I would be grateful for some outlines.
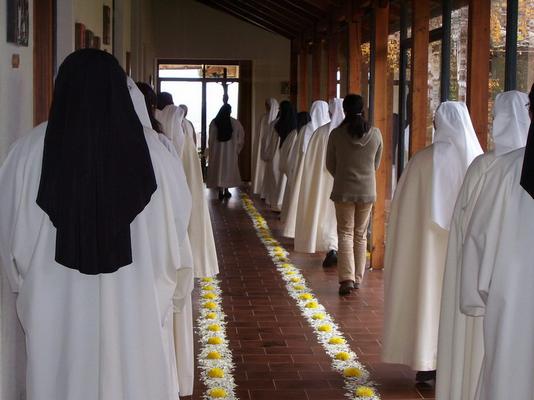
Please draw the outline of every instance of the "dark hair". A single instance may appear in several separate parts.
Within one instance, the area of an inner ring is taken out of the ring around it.
[[[348,132],[353,136],[363,137],[365,133],[369,132],[370,127],[368,123],[364,117],[364,106],[363,99],[360,95],[354,94],[348,94],[344,99],[343,103],[343,107],[345,114],[345,118],[342,125],[348,124]]]
[[[529,97],[529,109],[530,113],[534,116],[534,82],[533,84],[530,91],[528,95]]]
[[[144,96],[146,106],[152,127],[155,131],[159,133],[163,133],[162,127],[158,120],[155,118],[154,113],[156,106],[157,102],[157,98],[156,94],[150,85],[144,82],[136,82],[136,84]]]
[[[162,92],[157,95],[157,107],[159,110],[163,110],[166,106],[175,104],[174,103],[173,98],[171,94],[167,92]]]
[[[280,138],[280,148],[283,143],[291,132],[297,128],[297,122],[295,110],[293,106],[289,101],[285,100],[280,103],[279,107],[278,120],[274,127]]]
[[[302,111],[297,114],[297,129],[299,132],[301,128],[311,121],[311,117],[308,111]]]
[[[233,130],[230,117],[231,113],[231,106],[228,104],[224,104],[220,109],[217,115],[213,120],[218,130],[217,139],[222,142],[225,142],[231,139]]]

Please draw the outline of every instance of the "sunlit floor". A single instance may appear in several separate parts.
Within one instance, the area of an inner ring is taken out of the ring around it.
[[[238,191],[232,190],[233,196],[229,201],[219,202],[214,192],[210,193],[210,206],[221,272],[219,276],[223,293],[223,310],[228,317],[227,333],[236,368],[234,373],[237,398],[244,400],[278,399],[311,400],[345,399],[344,379],[341,373],[332,370],[331,361],[286,288],[264,246],[257,236],[252,223],[242,206]],[[326,270],[321,267],[323,254],[309,255],[291,252],[290,259],[299,267],[318,299],[339,325],[351,348],[368,369],[382,399],[434,399],[434,386],[415,384],[414,374],[409,368],[397,365],[387,365],[380,362],[381,334],[383,319],[383,281],[381,271],[367,271],[364,283],[358,291],[345,298],[338,297],[337,272],[335,268]],[[287,250],[292,251],[292,240],[280,238],[278,215],[266,209],[258,198],[254,197],[255,205],[266,219],[275,236]],[[197,380],[193,399],[201,399],[205,388]],[[197,287],[194,297],[195,311],[198,315],[199,297]]]

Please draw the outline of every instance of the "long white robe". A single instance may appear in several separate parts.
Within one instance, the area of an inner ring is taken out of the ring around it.
[[[251,138],[252,144],[252,194],[261,194],[261,197],[264,198],[264,186],[263,186],[265,170],[265,161],[262,160],[261,155],[262,148],[265,144],[265,136],[270,132],[270,124],[274,121],[277,116],[279,108],[279,105],[276,99],[270,98],[268,101],[270,105],[270,110],[261,116],[258,126]]]
[[[287,219],[288,210],[289,206],[292,189],[291,185],[294,180],[295,170],[294,172],[295,164],[292,158],[297,156],[296,148],[299,136],[304,130],[304,126],[298,134],[296,130],[289,136],[283,144],[281,149],[279,166],[281,173],[285,174],[286,178],[286,186],[284,190],[284,194],[280,216],[280,220],[284,226]]]
[[[482,187],[467,230],[463,253],[460,298],[460,310],[468,315],[484,318],[484,360],[475,399],[487,400],[508,399],[532,399],[534,395],[534,380],[531,375],[534,368],[534,316],[532,312],[534,272],[532,261],[534,257],[534,199],[519,185],[524,155],[524,148],[499,157],[482,179]]]
[[[303,163],[303,171],[307,171],[302,178],[300,186],[296,220],[294,245],[295,251],[309,253],[320,251],[337,250],[338,245],[337,230],[337,223],[334,204],[330,199],[334,181],[333,176],[326,170],[326,152],[329,135],[331,131],[329,123],[317,129],[310,141]]]
[[[209,150],[207,180],[207,188],[227,188],[240,186],[242,183],[238,162],[238,157],[243,147],[245,135],[242,125],[238,120],[231,118],[233,130],[232,136],[229,141],[222,142],[217,139],[217,125],[212,121],[209,128]]]
[[[392,202],[387,232],[384,274],[384,323],[382,357],[383,362],[406,364],[414,370],[423,371],[436,369],[438,330],[442,283],[447,245],[448,232],[432,221],[431,214],[433,153],[434,144],[417,153],[409,162],[400,180]]]
[[[146,130],[145,135],[158,185],[149,203],[131,224],[133,263],[112,274],[88,276],[55,263],[55,229],[48,217],[35,203],[40,180],[40,171],[46,125],[42,124],[17,142],[0,171],[0,193],[0,257],[3,271],[9,278],[12,290],[17,292],[17,311],[25,332],[28,363],[26,379],[28,399],[80,400],[155,399],[175,400],[178,395],[172,334],[172,318],[173,304],[178,307],[191,292],[193,272],[189,257],[187,231],[191,202],[183,173],[152,132]],[[178,168],[178,173],[168,174],[173,165]]]

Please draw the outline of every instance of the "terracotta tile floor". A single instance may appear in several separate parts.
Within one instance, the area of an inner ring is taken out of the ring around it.
[[[242,400],[284,400],[315,400],[344,399],[343,380],[339,374],[331,370],[329,358],[323,350],[284,287],[283,283],[255,232],[251,221],[242,207],[237,191],[233,191],[233,196],[229,201],[219,202],[214,193],[210,193],[210,206],[221,272],[219,276],[223,293],[223,308],[228,317],[227,333],[230,340],[236,366],[235,374],[238,398]],[[381,335],[383,312],[382,275],[381,271],[368,271],[363,285],[357,292],[346,298],[340,298],[337,293],[337,273],[335,269],[326,271],[321,267],[323,254],[310,255],[292,252],[290,258],[301,268],[309,284],[322,303],[340,326],[352,348],[369,369],[383,400],[434,399],[434,387],[414,384],[414,373],[406,367],[395,365],[387,365],[380,362]],[[254,198],[256,206],[267,220],[274,234],[289,252],[293,249],[292,240],[284,239],[279,236],[280,226],[276,214],[264,208],[262,202]],[[202,385],[197,381],[194,394],[190,399],[201,399]],[[198,297],[195,291],[194,304],[198,304]]]

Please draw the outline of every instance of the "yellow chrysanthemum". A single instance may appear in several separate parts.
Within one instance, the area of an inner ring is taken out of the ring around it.
[[[203,293],[202,298],[207,299],[216,299],[217,297],[217,295],[211,292],[208,292],[204,294]]]
[[[219,345],[223,343],[223,342],[222,338],[215,336],[214,337],[210,337],[208,340],[208,344],[213,345]]]
[[[313,296],[309,293],[304,293],[299,296],[299,299],[304,300],[309,300],[313,299]]]
[[[278,246],[277,245],[274,249],[274,251],[278,252],[282,252],[283,254],[284,250],[282,247]]]
[[[202,290],[207,291],[211,291],[215,290],[215,287],[214,287],[210,285],[205,285],[207,286],[203,286],[202,289]]]
[[[203,278],[200,280],[203,282],[213,282],[213,278],[207,277]]]
[[[328,343],[333,345],[337,345],[344,344],[346,343],[345,339],[340,337],[332,337],[329,341]]]
[[[314,309],[318,307],[318,303],[315,301],[311,301],[307,303],[306,303],[305,307],[309,309]]]
[[[217,359],[221,359],[221,356],[219,352],[215,351],[212,351],[207,354],[207,358],[213,360]]]
[[[280,266],[283,268],[290,268],[294,267],[292,265],[288,263],[285,263]]]
[[[221,329],[220,325],[216,324],[211,324],[208,326],[208,330],[212,332],[217,332],[221,330]]]
[[[296,271],[294,270],[288,270],[284,271],[284,274],[287,275],[295,275],[296,273]]]
[[[305,286],[301,285],[294,285],[293,288],[298,291],[302,291],[306,289]]]
[[[214,368],[208,371],[208,376],[211,378],[222,378],[224,377],[224,373],[223,369],[219,368]]]
[[[217,308],[217,304],[214,302],[210,301],[203,303],[203,308],[211,310],[215,310]]]
[[[362,372],[359,368],[353,367],[348,367],[347,369],[346,367],[343,373],[345,377],[354,377],[358,378],[361,377],[362,373]]]
[[[335,356],[335,357],[337,360],[346,361],[350,360],[351,356],[348,352],[338,352]]]
[[[223,398],[227,397],[227,393],[225,389],[221,388],[215,388],[213,389],[212,389],[208,392],[209,396],[213,397],[214,398]]]
[[[294,277],[289,280],[293,283],[298,283],[302,280],[300,278]]]
[[[325,315],[320,313],[317,313],[312,315],[312,319],[317,320],[323,320],[325,317]]]
[[[217,318],[217,314],[213,312],[209,312],[211,313],[206,314],[206,319],[215,319]]]
[[[332,331],[332,327],[329,325],[320,325],[318,328],[319,331],[322,332],[330,332]]]
[[[361,386],[357,388],[355,393],[357,397],[369,398],[375,396],[375,393],[373,389],[369,387],[365,386]]]

